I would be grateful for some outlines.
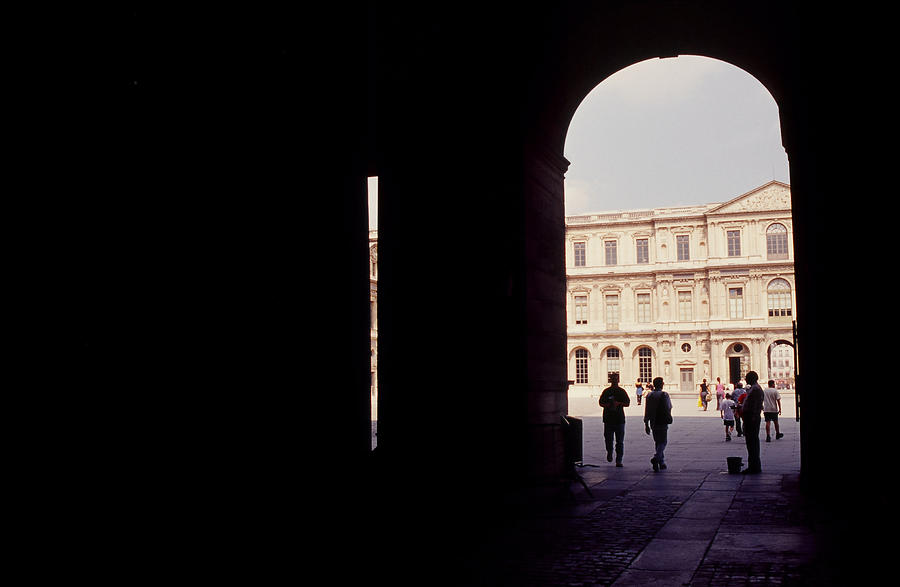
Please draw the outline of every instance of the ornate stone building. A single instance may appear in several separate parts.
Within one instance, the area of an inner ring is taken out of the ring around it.
[[[662,375],[671,391],[694,392],[702,380],[736,381],[752,368],[765,380],[771,378],[789,386],[792,382],[792,323],[796,316],[790,186],[774,181],[726,202],[684,207],[610,212],[566,217],[568,364],[571,396],[596,395],[607,385],[609,373],[617,372],[624,387]]]

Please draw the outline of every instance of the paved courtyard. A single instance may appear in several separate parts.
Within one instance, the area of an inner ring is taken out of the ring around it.
[[[732,435],[732,442],[726,442],[723,422],[713,400],[706,412],[697,406],[697,398],[673,397],[673,423],[669,429],[669,440],[666,457],[669,473],[679,471],[727,471],[726,456],[741,456],[746,463],[745,439]],[[795,395],[782,393],[782,414],[778,419],[784,437],[776,441],[773,425],[771,443],[765,443],[765,424],[760,425],[761,457],[765,473],[797,474],[800,469],[800,425],[795,418]],[[603,433],[602,410],[597,403],[597,398],[572,398],[569,402],[569,415],[583,419],[583,463],[590,465],[607,465]],[[649,459],[653,452],[652,438],[644,433],[643,416],[644,405],[638,406],[633,394],[629,393],[632,405],[626,409],[625,466],[646,469],[651,472]],[[591,468],[581,469],[586,474]]]
[[[668,470],[653,472],[649,460],[653,452],[653,441],[643,432],[643,406],[626,408],[627,419],[623,468],[606,462],[602,418],[594,397],[570,401],[570,415],[583,419],[585,466],[577,469],[585,484],[572,483],[569,498],[515,520],[469,557],[461,584],[471,585],[796,585],[838,584],[823,561],[824,553],[814,521],[801,496],[799,485],[799,425],[794,418],[793,395],[784,395],[781,425],[784,438],[767,443],[761,430],[762,475],[728,474],[726,456],[741,456],[746,463],[746,450],[743,437],[725,442],[723,421],[713,407],[704,413],[691,398],[675,398],[667,455]]]
[[[383,559],[379,572],[403,584],[486,586],[687,585],[694,586],[871,584],[880,578],[878,561],[860,561],[845,550],[849,540],[828,516],[831,505],[813,504],[800,487],[800,425],[794,418],[794,395],[785,393],[780,428],[785,437],[766,443],[764,424],[760,430],[762,473],[755,475],[730,474],[727,468],[727,457],[747,457],[744,437],[725,442],[724,426],[713,402],[705,413],[691,397],[673,397],[673,417],[666,454],[668,469],[654,473],[649,460],[653,452],[652,438],[643,432],[643,408],[633,398],[627,417],[623,468],[606,461],[602,416],[596,398],[570,398],[568,414],[581,419],[583,427],[583,466],[577,468],[579,478],[564,486],[547,488],[542,497],[524,496],[520,506],[498,508],[491,529],[481,528],[477,534],[462,533],[446,536],[438,548],[424,536],[410,540],[420,548],[414,565],[409,557]],[[865,531],[848,538],[862,552],[884,538]],[[420,512],[423,523],[430,518],[427,504]],[[854,507],[856,497],[850,496],[841,508]],[[403,571],[412,574],[404,584]]]

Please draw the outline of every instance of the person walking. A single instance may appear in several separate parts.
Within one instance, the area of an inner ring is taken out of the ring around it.
[[[720,377],[717,377],[716,390],[717,410],[721,410],[721,403],[724,398],[725,393],[724,386],[721,382]]]
[[[740,387],[736,387],[732,395],[732,400],[736,403],[733,409],[735,416],[735,425],[738,437],[742,437],[744,435],[743,430],[741,413],[743,401],[745,400],[747,393],[747,389]]]
[[[671,415],[672,405],[669,394],[663,391],[664,381],[660,376],[653,380],[653,390],[647,397],[644,416],[645,430],[646,434],[652,434],[655,445],[654,455],[650,460],[653,470],[657,472],[662,469],[667,469],[664,452],[667,445],[667,437],[668,425],[672,423]]]
[[[709,397],[709,388],[705,377],[700,385],[700,397],[703,409],[703,411],[707,411],[708,407]]]
[[[644,389],[639,379],[635,384],[636,388],[635,391],[637,401],[637,405],[641,405]]]
[[[763,412],[765,421],[766,437],[766,442],[771,442],[770,429],[770,424],[774,422],[776,436],[776,440],[783,437],[779,425],[778,418],[782,411],[780,392],[776,389],[774,380],[768,380],[768,387],[764,389]]]
[[[720,404],[720,411],[725,427],[725,441],[728,442],[732,440],[731,435],[731,431],[734,429],[735,419],[734,409],[735,403],[731,398],[731,393],[726,393],[724,398]]]
[[[762,388],[758,385],[758,374],[754,371],[749,371],[746,376],[749,387],[741,408],[741,416],[743,420],[743,430],[746,441],[748,457],[748,465],[743,474],[757,474],[761,472],[760,448],[759,434],[764,395]]]
[[[599,405],[603,408],[604,436],[607,452],[607,461],[612,462],[613,449],[615,448],[616,462],[616,467],[623,467],[622,463],[624,448],[625,420],[624,407],[630,406],[630,400],[626,391],[618,386],[619,376],[616,372],[609,375],[611,385],[602,392],[598,401]]]

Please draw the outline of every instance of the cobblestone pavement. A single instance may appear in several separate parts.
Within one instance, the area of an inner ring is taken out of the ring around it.
[[[583,401],[584,467],[576,469],[585,483],[575,482],[563,489],[564,497],[514,520],[466,557],[463,584],[484,586],[661,585],[832,585],[822,562],[814,522],[799,488],[799,424],[791,418],[782,418],[783,439],[766,443],[764,426],[761,435],[763,473],[758,475],[728,474],[726,456],[747,456],[743,437],[726,442],[722,423],[717,412],[698,412],[693,399],[676,399],[675,420],[670,429],[666,471],[654,472],[649,463],[653,444],[644,433],[639,409],[630,411],[626,427],[624,468],[606,462],[600,415]]]
[[[718,472],[703,474],[680,474],[669,471],[641,475],[623,474],[611,466],[610,474],[586,473],[590,495],[581,485],[572,485],[569,502],[516,521],[491,541],[469,563],[469,574],[461,584],[490,586],[655,585],[823,585],[830,584],[817,567],[814,528],[803,503],[795,475],[773,474],[747,477]]]
[[[476,586],[679,585],[683,586],[794,585],[845,585],[848,580],[835,574],[840,569],[833,559],[836,553],[832,533],[822,521],[822,511],[809,504],[800,488],[800,424],[793,417],[793,396],[785,397],[780,425],[784,437],[767,442],[764,424],[760,429],[762,473],[757,475],[730,474],[725,458],[739,456],[746,460],[746,446],[741,436],[726,442],[722,420],[714,408],[702,412],[693,398],[675,397],[666,456],[668,469],[654,473],[649,460],[654,451],[652,439],[644,433],[641,408],[634,403],[626,412],[627,417],[623,468],[607,462],[601,414],[594,397],[570,400],[569,414],[583,420],[583,458],[577,478],[565,487],[543,488],[540,500],[531,495],[524,498],[520,509],[505,509],[490,531],[478,536],[451,537],[426,565],[430,570],[433,562],[442,568],[424,583]]]

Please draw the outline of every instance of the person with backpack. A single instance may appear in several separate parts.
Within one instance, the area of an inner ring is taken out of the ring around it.
[[[663,390],[664,382],[660,376],[653,380],[653,390],[646,398],[645,414],[644,415],[645,431],[648,435],[652,434],[655,445],[655,452],[650,461],[654,471],[657,472],[661,469],[666,469],[664,452],[667,444],[667,437],[668,425],[672,423],[672,404],[669,394]]]
[[[707,411],[710,397],[709,387],[705,378],[700,385],[700,401],[704,411]]]

